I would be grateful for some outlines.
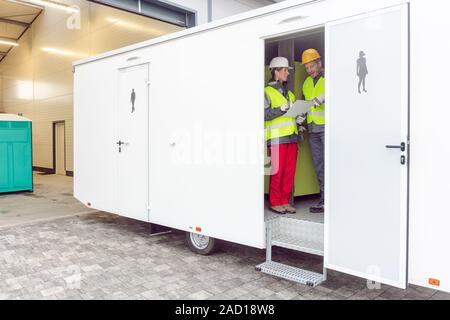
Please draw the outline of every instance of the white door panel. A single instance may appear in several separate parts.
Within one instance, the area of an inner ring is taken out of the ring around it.
[[[332,269],[403,288],[406,284],[407,216],[407,187],[408,179],[407,150],[387,149],[387,145],[397,146],[408,141],[408,5],[397,7],[326,24],[327,131],[326,136],[326,241],[325,266]],[[358,93],[358,83],[365,73],[366,92],[360,87],[362,93]],[[406,163],[401,165],[402,155]],[[358,65],[361,72],[357,75]]]
[[[118,74],[117,131],[117,168],[118,184],[117,186],[118,214],[143,221],[148,221],[148,171],[148,128],[149,106],[149,91],[148,87],[149,67],[148,63],[141,65],[119,69]]]

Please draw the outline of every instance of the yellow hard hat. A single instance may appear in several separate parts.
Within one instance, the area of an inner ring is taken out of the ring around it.
[[[302,64],[304,65],[310,62],[320,59],[321,57],[319,53],[316,49],[308,49],[304,51],[302,55]]]

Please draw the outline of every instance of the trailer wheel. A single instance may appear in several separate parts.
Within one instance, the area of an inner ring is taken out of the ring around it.
[[[194,233],[188,232],[186,232],[186,238],[189,248],[194,252],[201,255],[210,255],[215,249],[216,245],[216,241],[214,238]]]

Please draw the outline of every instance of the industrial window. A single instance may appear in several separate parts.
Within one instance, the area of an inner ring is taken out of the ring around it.
[[[196,26],[196,12],[183,7],[167,3],[163,1],[151,0],[89,0],[89,1],[105,5],[130,12],[179,26],[187,28]]]

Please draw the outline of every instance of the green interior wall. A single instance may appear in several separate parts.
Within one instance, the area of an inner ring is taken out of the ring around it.
[[[0,121],[0,193],[23,191],[30,191],[33,189],[32,174],[32,136],[31,134],[32,126],[31,122],[19,121]]]
[[[316,194],[320,193],[320,189],[314,167],[309,142],[309,137],[307,133],[304,136],[304,141],[299,141],[299,155],[297,161],[297,166],[295,180],[295,190],[294,194],[296,197],[301,196]],[[304,82],[307,77],[307,73],[303,65],[298,62],[294,62],[294,75],[291,74],[294,84],[294,94],[299,101],[303,97],[302,88]],[[265,72],[265,84],[267,85],[271,77],[269,67],[266,65]],[[267,194],[269,190],[269,186],[270,176],[265,176],[265,193]]]

